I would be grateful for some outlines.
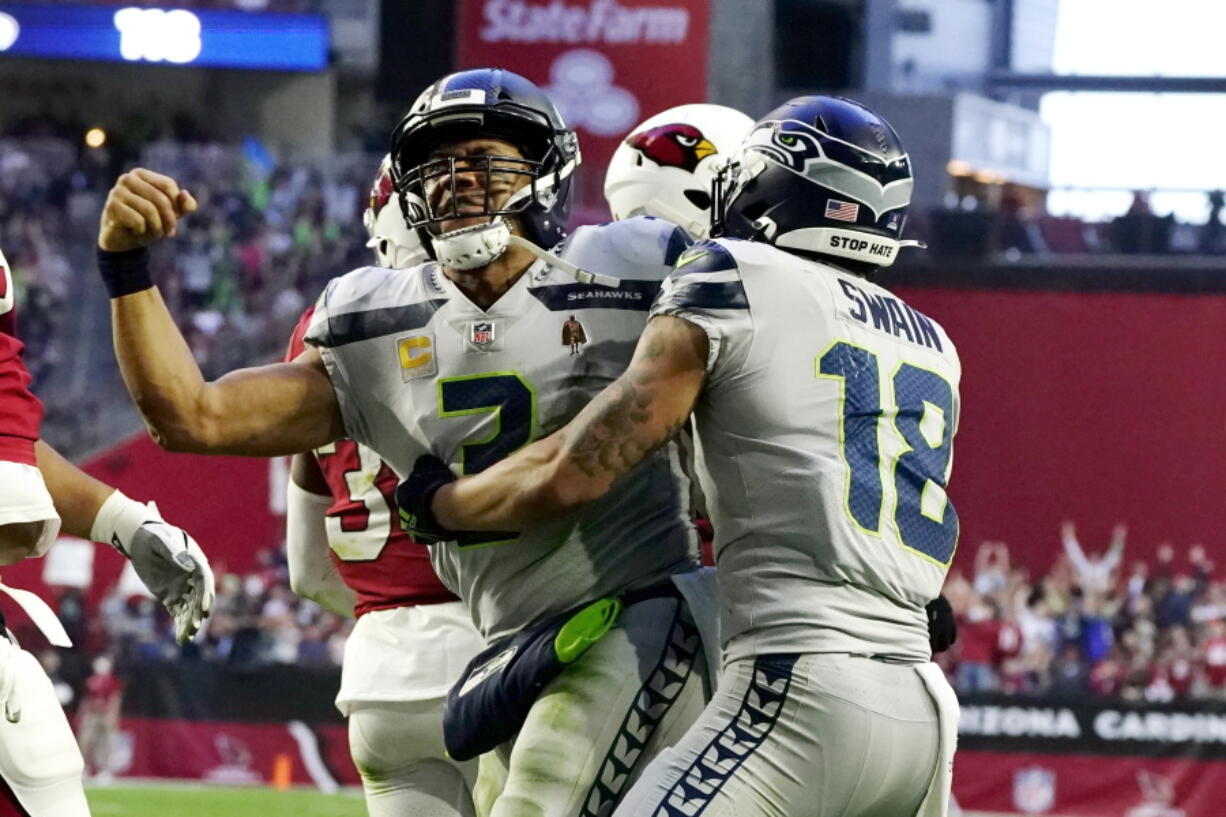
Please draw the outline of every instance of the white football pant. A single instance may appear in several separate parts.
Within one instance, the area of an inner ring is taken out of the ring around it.
[[[477,770],[477,760],[459,763],[446,758],[442,730],[443,698],[427,700],[350,704],[349,737],[351,755],[363,781],[369,817],[473,817],[472,792]]]
[[[90,817],[82,783],[83,759],[50,680],[34,656],[0,635],[0,736],[0,777],[5,785],[0,790],[0,817]]]

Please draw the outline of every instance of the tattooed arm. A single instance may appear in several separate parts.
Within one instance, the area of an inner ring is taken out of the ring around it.
[[[650,319],[627,370],[562,429],[480,473],[446,485],[435,494],[432,507],[438,522],[451,530],[519,530],[543,518],[559,515],[605,494],[615,481],[668,441],[687,419],[704,383],[708,340],[701,328],[675,317],[661,316]]]

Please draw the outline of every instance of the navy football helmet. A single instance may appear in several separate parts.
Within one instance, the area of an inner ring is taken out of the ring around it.
[[[485,264],[503,251],[506,240],[491,233],[506,230],[501,216],[516,216],[526,238],[540,246],[551,247],[564,237],[570,206],[570,193],[580,156],[577,138],[544,93],[528,79],[504,69],[488,68],[458,72],[442,78],[424,91],[393,131],[391,151],[393,181],[409,227],[416,230],[436,258],[445,242],[456,233],[485,233]],[[517,145],[524,157],[487,156],[465,161],[453,157],[430,159],[431,153],[442,141],[492,137]],[[483,211],[476,213],[470,205],[460,214],[460,198],[455,195],[457,160],[461,172],[484,169],[486,183]],[[530,182],[498,207],[491,204],[490,179],[510,175],[527,176]],[[448,220],[489,216],[490,222],[438,235],[436,226]],[[449,204],[435,209],[429,200],[426,187],[444,183],[453,187]]]
[[[786,250],[853,261],[857,268],[892,265],[901,246],[923,246],[917,242],[900,240],[913,187],[911,164],[896,131],[880,116],[861,104],[839,97],[811,96],[795,98],[760,119],[714,184],[713,234],[766,242]]]

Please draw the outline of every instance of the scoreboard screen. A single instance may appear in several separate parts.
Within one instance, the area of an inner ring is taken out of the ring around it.
[[[154,63],[203,67],[315,72],[324,70],[328,63],[329,32],[325,16],[310,14],[267,14],[246,12],[81,5],[0,3],[0,56],[20,56],[64,59]]]

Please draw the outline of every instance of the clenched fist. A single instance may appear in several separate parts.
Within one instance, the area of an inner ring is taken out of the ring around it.
[[[150,245],[164,236],[175,236],[178,218],[197,210],[197,202],[188,191],[181,189],[173,178],[142,168],[138,168],[121,175],[109,193],[102,213],[98,245],[103,251],[120,252]]]

